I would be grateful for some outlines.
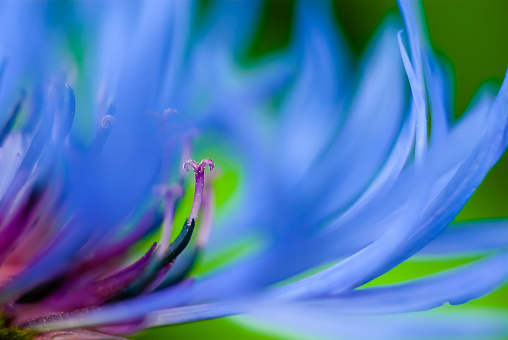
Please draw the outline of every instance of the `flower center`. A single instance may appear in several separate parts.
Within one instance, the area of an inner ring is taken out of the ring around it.
[[[0,339],[23,340],[28,340],[35,339],[39,332],[29,329],[20,329],[17,327],[8,327],[8,318],[5,314],[0,312]]]
[[[195,174],[195,179],[196,181],[194,198],[192,207],[191,212],[189,218],[190,221],[197,220],[201,205],[203,197],[204,185],[204,172],[207,164],[211,171],[214,167],[214,162],[209,159],[203,159],[199,164],[193,160],[189,160],[184,163],[183,167],[185,171],[189,171],[191,166]]]

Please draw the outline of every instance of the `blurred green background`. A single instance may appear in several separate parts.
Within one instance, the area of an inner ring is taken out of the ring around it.
[[[456,118],[464,112],[478,87],[487,82],[501,83],[508,64],[508,0],[428,0],[423,2],[432,43],[437,53],[446,59],[453,68],[455,87],[454,113]],[[398,12],[395,0],[338,0],[334,7],[338,25],[343,31],[354,53],[360,57],[371,36],[382,19],[388,14]],[[133,337],[138,340],[153,339],[201,339],[205,338],[230,339],[290,339],[294,336],[247,329],[240,325],[235,317],[158,328],[144,331]],[[456,219],[458,221],[485,218],[497,218],[508,217],[508,166],[508,156],[505,155],[488,176]],[[263,17],[260,21],[257,34],[245,56],[245,63],[251,62],[269,53],[285,47],[289,41],[291,17],[294,6],[293,1],[275,0],[266,0],[264,4]],[[425,275],[464,263],[467,259],[426,262],[409,261],[377,279],[372,284],[390,283]],[[485,297],[454,308],[461,308],[474,305],[508,308],[508,286]],[[202,9],[205,13],[210,1],[203,1]],[[217,185],[218,196],[222,186]]]

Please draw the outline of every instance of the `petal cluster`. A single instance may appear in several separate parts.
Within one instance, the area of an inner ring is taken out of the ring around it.
[[[275,323],[313,336],[388,339],[439,336],[481,338],[508,334],[504,313],[439,314],[425,311],[447,304],[460,304],[483,295],[504,284],[508,278],[508,229],[505,222],[472,221],[456,227],[451,222],[507,148],[508,80],[503,83],[497,95],[483,89],[458,121],[451,120],[447,74],[426,37],[424,16],[418,2],[399,0],[403,23],[391,17],[383,23],[356,67],[333,18],[331,2],[296,1],[290,46],[252,70],[243,70],[236,62],[252,33],[261,9],[257,2],[215,2],[198,24],[198,4],[191,1],[76,3],[70,12],[83,31],[67,37],[73,25],[53,20],[57,9],[50,3],[0,3],[0,29],[17,34],[0,36],[0,112],[3,124],[0,131],[0,333],[39,339],[99,339],[125,336],[150,327],[249,313],[260,323]],[[478,254],[479,259],[460,267],[393,285],[364,286],[410,258],[460,256]],[[230,210],[215,217],[213,177],[205,179],[205,169],[212,170],[216,164],[207,157],[199,163],[191,159],[215,147],[219,158],[229,158],[241,178]],[[249,248],[209,271],[195,272],[196,263],[244,243]],[[87,52],[79,61],[62,42],[73,39],[86,40]],[[196,180],[192,205],[184,203],[190,192],[184,176],[192,169]],[[187,208],[185,222],[175,219]],[[183,222],[183,228],[173,231],[173,225]]]

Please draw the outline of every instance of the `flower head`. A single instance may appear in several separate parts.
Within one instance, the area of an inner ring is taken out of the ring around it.
[[[485,91],[460,121],[452,123],[446,108],[445,74],[426,37],[423,17],[417,3],[400,0],[404,25],[388,20],[381,28],[355,76],[350,73],[346,48],[331,18],[328,3],[298,1],[292,43],[284,54],[251,72],[240,71],[234,61],[258,9],[255,2],[217,3],[202,28],[190,25],[193,2],[77,3],[76,19],[90,32],[97,32],[91,54],[80,66],[64,53],[57,56],[41,52],[62,49],[57,28],[40,19],[52,12],[42,3],[5,3],[4,31],[22,29],[24,34],[0,38],[0,75],[4,76],[0,104],[7,114],[0,135],[2,146],[0,184],[0,337],[93,339],[119,337],[150,327],[246,313],[321,336],[406,338],[425,329],[427,335],[474,336],[507,334],[508,330],[498,315],[464,316],[468,321],[425,314],[404,314],[469,301],[501,285],[508,277],[505,224],[472,222],[463,227],[446,229],[507,146],[508,85],[505,81],[496,98]],[[216,165],[208,158],[198,163],[191,159],[202,144],[201,138],[236,158],[242,173],[242,189],[230,214],[214,219],[214,189],[204,171]],[[408,282],[367,288],[363,286],[413,256],[463,254],[474,251],[491,255],[459,268]],[[203,252],[211,254],[256,236],[255,246],[232,260],[199,276],[192,271]],[[186,194],[185,174],[191,170],[195,173],[194,197],[182,229],[173,237],[173,223],[184,205]],[[282,104],[266,123],[267,102],[282,91]],[[35,61],[25,56],[40,52],[42,57]],[[157,242],[142,246],[155,237]]]

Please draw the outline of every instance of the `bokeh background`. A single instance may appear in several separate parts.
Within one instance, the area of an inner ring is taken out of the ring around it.
[[[457,120],[467,107],[476,90],[487,81],[498,87],[504,77],[508,61],[508,0],[427,0],[423,2],[432,43],[437,53],[448,62],[454,84],[454,116]],[[242,316],[158,328],[144,331],[132,337],[139,340],[158,339],[293,339],[299,336],[283,330],[251,328]],[[334,9],[338,29],[342,30],[355,55],[360,56],[377,27],[386,15],[399,15],[395,0],[340,0],[335,3]],[[238,61],[241,66],[248,67],[257,63],[268,55],[286,47],[289,42],[294,2],[287,0],[265,0],[263,13],[255,37]],[[472,198],[457,217],[455,221],[489,218],[508,218],[508,155],[505,155],[489,174]],[[416,262],[409,261],[375,280],[372,284],[390,283],[422,276],[467,262],[472,259]],[[508,286],[485,297],[465,304],[508,309]],[[235,187],[235,176],[224,176],[218,179],[216,186],[219,205],[225,203]],[[199,16],[206,16],[212,0],[200,2]],[[451,307],[456,309],[465,308],[463,305]]]

